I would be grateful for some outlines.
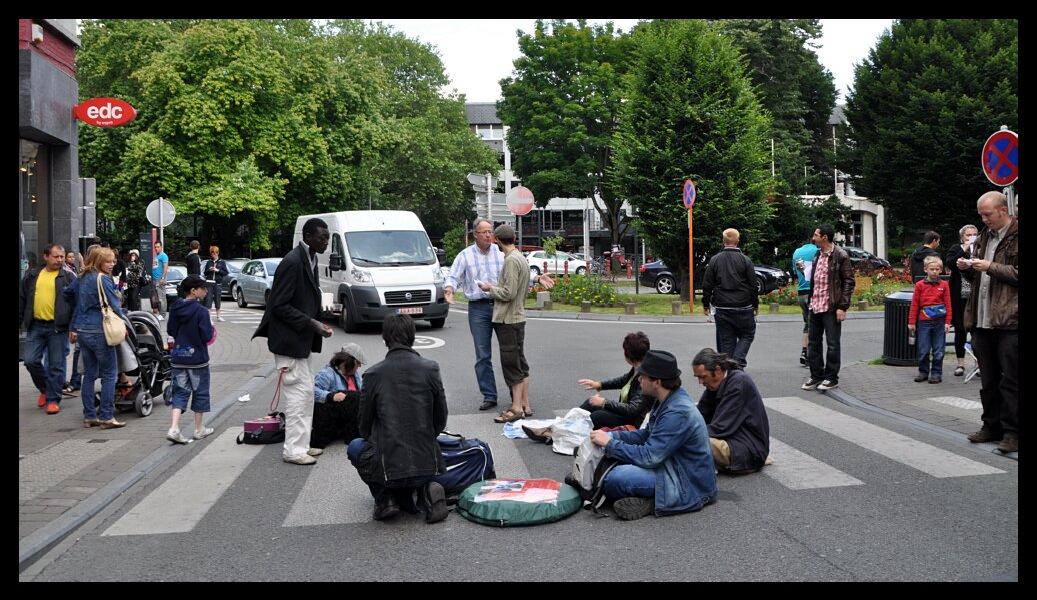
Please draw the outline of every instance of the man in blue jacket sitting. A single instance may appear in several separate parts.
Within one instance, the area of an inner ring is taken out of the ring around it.
[[[618,517],[625,520],[635,520],[653,513],[659,516],[695,511],[715,501],[717,495],[716,474],[705,422],[686,391],[681,386],[676,358],[669,352],[650,349],[638,369],[642,393],[656,399],[646,428],[633,431],[592,431],[591,438],[595,445],[604,447],[605,454],[623,463],[611,470],[602,483],[605,496],[614,501],[613,507]]]

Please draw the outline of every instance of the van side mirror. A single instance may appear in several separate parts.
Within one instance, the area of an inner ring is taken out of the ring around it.
[[[329,258],[329,269],[332,271],[338,271],[343,269],[343,258],[340,254],[336,253],[332,253]]]

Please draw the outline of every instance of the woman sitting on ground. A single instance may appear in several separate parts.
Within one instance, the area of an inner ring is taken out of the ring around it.
[[[583,403],[580,408],[590,411],[594,429],[632,425],[636,428],[640,427],[652,403],[652,399],[642,395],[639,380],[635,372],[650,348],[650,343],[645,333],[639,331],[625,335],[622,345],[625,361],[632,367],[627,373],[613,379],[602,381],[581,378],[578,383],[588,390],[607,390],[616,389],[620,390],[618,401],[606,400],[599,394],[595,394]]]
[[[310,443],[310,447],[322,449],[335,440],[343,440],[347,444],[354,439],[360,437],[358,412],[362,383],[359,368],[365,362],[361,348],[356,343],[348,343],[333,355],[328,365],[318,372],[314,380],[314,398],[315,402]]]

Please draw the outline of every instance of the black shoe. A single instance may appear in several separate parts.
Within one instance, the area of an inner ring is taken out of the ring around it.
[[[613,508],[617,516],[623,520],[636,520],[654,513],[654,498],[632,497],[628,497],[614,501]]]
[[[942,378],[939,376],[933,376],[928,379],[930,384],[938,384],[942,382]]]
[[[837,380],[830,379],[826,379],[818,385],[816,389],[819,391],[824,391],[832,389],[839,385]]]
[[[552,443],[551,431],[550,427],[544,428],[531,428],[524,425],[522,429],[529,439],[539,442],[550,444]]]
[[[422,507],[426,512],[426,523],[436,523],[444,520],[448,515],[445,491],[441,484],[434,481],[427,483],[422,492]]]
[[[914,382],[923,382],[927,381],[929,377],[928,374],[919,373],[914,379]]]
[[[492,409],[496,407],[497,403],[496,401],[484,400],[482,404],[480,405],[479,410],[484,411]]]
[[[806,381],[801,387],[801,389],[808,390],[814,390],[823,380],[819,378],[814,378],[812,377]]]
[[[1005,454],[1013,452],[1018,452],[1019,446],[1018,437],[1010,434],[1009,435],[1005,435],[1000,443],[997,447],[997,450]]]
[[[582,490],[582,487],[578,481],[574,477],[571,472],[564,477],[564,483],[571,486],[577,490]]]
[[[386,520],[399,514],[399,508],[395,500],[391,494],[386,494],[386,499],[381,503],[376,504],[373,514],[373,519],[377,521]]]

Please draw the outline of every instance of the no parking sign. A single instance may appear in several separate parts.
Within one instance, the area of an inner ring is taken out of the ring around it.
[[[990,182],[998,186],[1010,186],[1018,179],[1018,135],[1010,130],[1002,129],[989,137],[983,147],[981,157],[981,165],[984,173]]]

